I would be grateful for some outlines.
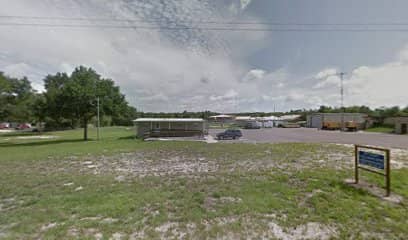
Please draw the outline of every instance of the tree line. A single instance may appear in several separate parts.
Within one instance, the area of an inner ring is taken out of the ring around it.
[[[385,119],[395,117],[408,117],[408,107],[398,107],[400,106],[387,107],[371,108],[367,106],[360,106],[351,106],[342,108],[338,107],[325,106],[321,106],[317,109],[313,109],[305,110],[307,109],[292,110],[288,113],[293,114],[298,114],[302,116],[303,120],[306,120],[306,115],[313,113],[339,113],[343,112],[348,113],[361,113],[366,114],[374,121],[375,125],[384,125]]]
[[[99,98],[100,104],[100,113],[103,125],[131,125],[134,118],[136,118],[136,109],[128,104],[119,87],[115,85],[114,80],[103,78],[93,69],[79,66],[70,74],[58,72],[54,75],[45,76],[44,83],[45,92],[41,93],[36,92],[32,87],[30,81],[25,77],[20,79],[7,76],[0,72],[0,121],[15,122],[45,123],[46,129],[59,129],[74,128],[82,126],[84,129],[84,139],[88,140],[87,129],[89,123],[94,122],[97,112],[97,101]]]

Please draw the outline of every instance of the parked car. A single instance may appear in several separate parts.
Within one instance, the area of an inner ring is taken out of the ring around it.
[[[226,139],[240,139],[238,138],[242,137],[242,132],[240,130],[236,130],[230,129],[223,132],[217,134],[217,139],[221,140]]]
[[[27,123],[22,123],[24,124],[19,124],[16,129],[19,130],[30,129],[31,128],[31,124]]]
[[[0,123],[0,129],[6,129],[10,128],[10,124],[5,122],[6,123]]]

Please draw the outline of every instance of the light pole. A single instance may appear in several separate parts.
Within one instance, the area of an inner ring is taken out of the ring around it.
[[[344,75],[346,75],[346,73],[345,72],[341,72],[337,74],[340,76],[341,86],[340,85],[341,102],[341,130],[342,132],[345,128],[344,123],[344,115],[345,111],[344,104]]]
[[[343,131],[345,127],[344,124],[344,115],[345,111],[344,104],[344,76],[348,73],[344,72],[340,72],[338,73],[330,74],[325,76],[325,78],[327,78],[331,76],[339,76],[340,78],[340,93],[341,107],[340,105],[341,111],[341,125],[340,130]]]
[[[97,139],[99,142],[100,138],[100,99],[101,98],[97,97]]]

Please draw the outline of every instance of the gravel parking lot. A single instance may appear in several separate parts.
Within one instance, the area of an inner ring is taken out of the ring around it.
[[[268,129],[242,129],[243,138],[238,141],[245,142],[274,143],[291,142],[300,142],[323,143],[355,144],[379,146],[391,148],[397,148],[408,149],[408,136],[406,135],[383,134],[379,133],[355,132],[350,132],[328,131],[306,128],[296,128],[292,129],[278,128],[272,128]],[[210,135],[215,137],[218,132],[222,132],[222,129],[210,129]]]

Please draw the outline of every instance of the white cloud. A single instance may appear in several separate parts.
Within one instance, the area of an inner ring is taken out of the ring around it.
[[[334,75],[338,73],[337,69],[333,68],[329,68],[325,69],[316,74],[315,78],[318,79],[324,79]]]
[[[242,80],[244,82],[250,82],[255,81],[261,79],[265,77],[266,71],[265,71],[261,69],[252,69],[246,74]]]
[[[397,54],[397,57],[400,62],[408,61],[408,44],[406,45],[405,45],[403,49]]]
[[[16,27],[1,26],[0,37],[0,70],[14,76],[28,76],[36,88],[41,89],[41,81],[44,76],[59,71],[71,72],[73,68],[81,64],[92,67],[104,76],[115,80],[127,97],[131,104],[146,111],[212,110],[225,112],[241,110],[270,111],[276,106],[277,110],[317,107],[322,104],[336,106],[340,104],[339,77],[334,75],[339,71],[335,68],[324,68],[316,74],[311,74],[313,78],[295,75],[288,70],[291,68],[273,69],[246,66],[246,58],[251,57],[263,46],[270,43],[265,40],[265,33],[190,31],[172,31],[129,29],[88,29]],[[228,20],[229,14],[214,8],[213,0],[148,1],[73,0],[57,1],[52,0],[44,1],[18,0],[12,1],[0,0],[0,11],[0,15],[87,17],[108,17],[141,19],[161,18],[169,20],[184,20],[207,19],[223,21]],[[345,105],[356,105],[365,104],[370,106],[393,105],[407,105],[408,73],[408,45],[397,54],[395,61],[376,66],[361,66],[345,77]],[[231,1],[239,13],[242,6],[247,7],[251,1]],[[228,2],[223,10],[228,10]],[[169,4],[166,8],[159,4]]]
[[[253,0],[241,0],[241,9],[243,10],[247,8],[248,6],[252,1]]]
[[[245,71],[244,64],[230,57],[232,51],[226,46],[230,43],[238,44],[238,39],[242,34],[228,34],[224,36],[212,31],[193,30],[173,31],[130,29],[108,29],[88,28],[82,29],[60,28],[10,27],[2,26],[0,33],[0,55],[5,57],[0,58],[0,68],[12,75],[26,75],[35,82],[35,88],[42,88],[39,84],[44,76],[58,71],[71,72],[75,66],[82,65],[92,67],[103,76],[114,79],[132,104],[147,111],[177,111],[184,110],[186,102],[196,102],[194,108],[217,110],[221,104],[208,104],[208,98],[214,95],[221,102],[232,93],[230,90],[232,85],[236,84]],[[0,15],[10,15],[80,17],[108,17],[142,19],[156,18],[159,13],[163,19],[189,21],[198,19],[225,20],[208,1],[188,0],[165,2],[136,1],[131,3],[127,1],[92,0],[86,1],[71,0],[63,1],[45,1],[17,0],[12,2],[0,3],[8,8],[0,8]],[[252,48],[242,47],[241,55]],[[197,96],[208,96],[198,100]],[[164,8],[159,4],[166,4]],[[164,105],[163,102],[172,102]],[[249,39],[254,40],[255,35]]]
[[[305,95],[302,93],[298,91],[291,91],[287,93],[287,97],[285,99],[286,102],[300,101],[305,99]]]
[[[23,62],[12,64],[8,64],[1,70],[3,71],[7,74],[13,77],[21,78],[26,77],[30,80],[34,79],[38,79],[42,77],[45,73],[40,71],[39,69],[32,66]],[[32,87],[38,91],[41,92],[45,90],[41,81],[37,80],[38,81],[32,81]],[[2,63],[1,59],[0,61],[0,65]]]
[[[408,83],[407,79],[408,73],[408,62],[401,62],[397,61],[395,62],[389,63],[379,66],[373,66],[371,67],[365,66],[355,69],[350,77],[345,84],[346,90],[346,103],[350,105],[353,104],[363,104],[376,107],[385,106],[408,106],[408,93],[407,95]]]
[[[339,87],[341,83],[340,77],[336,76],[328,76],[328,77],[323,80],[322,80],[313,86],[314,89],[318,89],[330,87]]]
[[[210,96],[210,100],[214,101],[218,101],[222,100],[222,101],[226,100],[230,100],[233,99],[238,96],[238,92],[237,92],[233,89],[231,89],[229,90],[222,95],[215,96],[215,95]]]

